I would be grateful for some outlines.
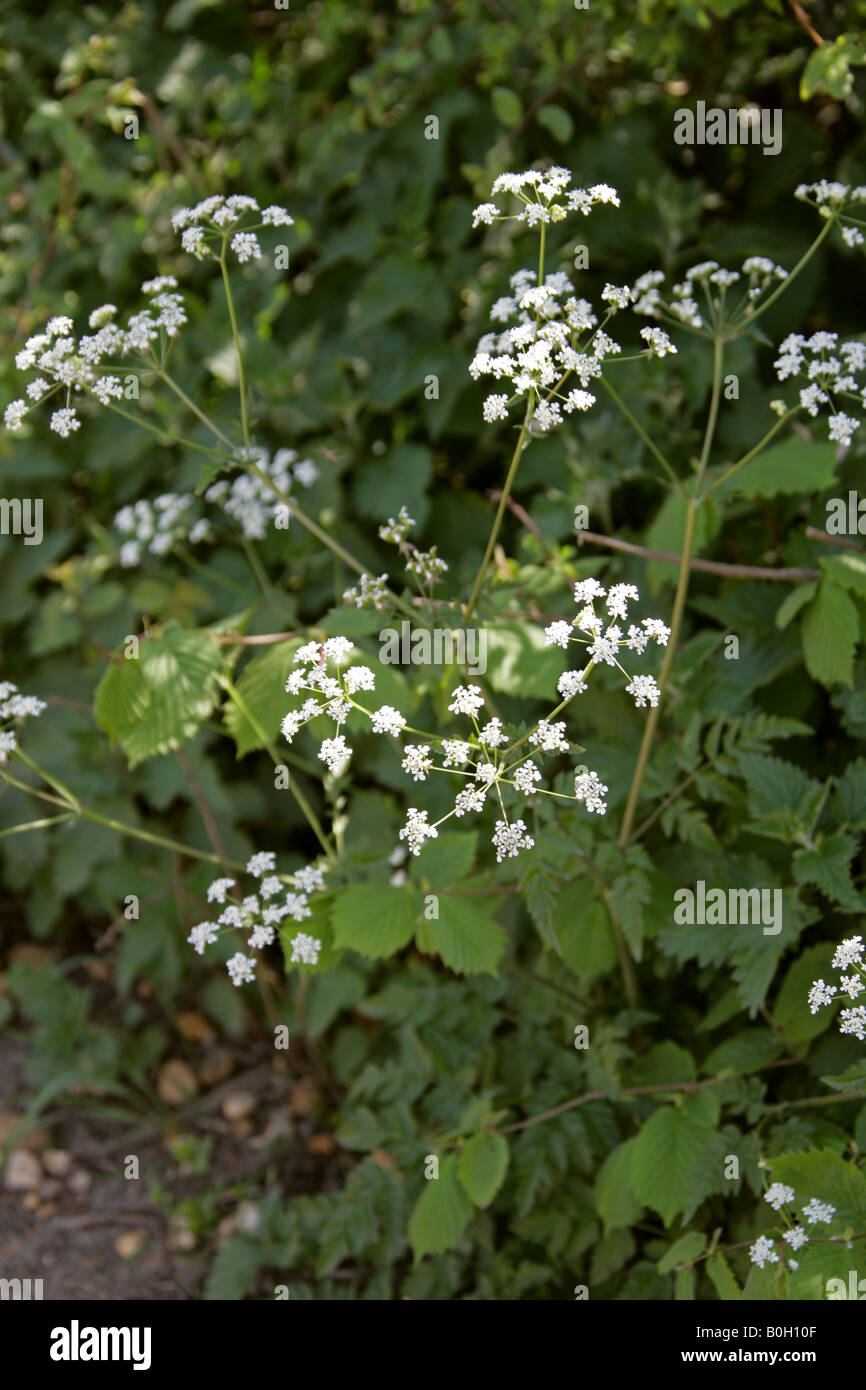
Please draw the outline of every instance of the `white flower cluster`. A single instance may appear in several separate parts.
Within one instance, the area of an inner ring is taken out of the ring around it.
[[[845,940],[837,947],[831,963],[833,968],[848,973],[840,975],[839,986],[824,983],[823,979],[814,981],[808,993],[808,1001],[811,1013],[815,1014],[823,1007],[832,1003],[836,995],[855,1001],[866,989],[866,966],[862,936],[856,936]],[[860,1041],[866,1041],[866,1008],[862,1004],[840,1011],[839,1033],[853,1035]]]
[[[428,812],[411,807],[399,836],[413,855],[417,855],[426,839],[438,837],[438,827],[444,820],[482,811],[489,796],[498,801],[502,819],[497,820],[492,840],[499,862],[534,844],[522,819],[509,820],[502,795],[528,797],[535,793],[550,794],[537,785],[543,775],[533,759],[539,753],[569,752],[564,722],[541,721],[520,739],[510,741],[499,718],[493,717],[482,726],[477,717],[485,701],[478,686],[458,686],[453,692],[448,712],[469,717],[474,730],[465,740],[422,734],[423,743],[403,745],[402,769],[415,782],[425,782],[432,771],[464,780],[451,811],[434,824],[428,822]],[[346,665],[354,646],[346,637],[331,637],[322,643],[311,641],[296,652],[294,662],[299,668],[288,677],[286,690],[297,697],[308,696],[282,720],[282,733],[289,742],[314,718],[323,716],[335,722],[334,736],[323,739],[317,755],[333,776],[340,776],[347,769],[353,750],[340,730],[354,709],[369,720],[370,732],[396,737],[413,732],[402,713],[387,704],[373,709],[358,702],[358,693],[375,691],[375,674],[366,665]],[[587,810],[605,813],[603,795],[607,790],[594,773],[581,773],[576,778],[574,800],[584,802]],[[533,746],[529,752],[521,751],[527,742]]]
[[[556,645],[566,650],[571,642],[585,646],[590,660],[584,669],[566,671],[559,679],[558,690],[563,699],[570,699],[587,690],[586,677],[596,664],[600,663],[617,667],[629,679],[625,689],[633,697],[636,707],[657,706],[661,692],[653,676],[642,674],[631,677],[618,660],[621,647],[641,655],[651,640],[666,647],[671,630],[657,618],[644,618],[639,626],[628,622],[628,603],[640,600],[635,585],[616,583],[606,590],[594,577],[574,583],[574,599],[581,609],[573,620],[557,619],[545,629],[544,646]],[[608,617],[597,615],[594,603],[604,598]]]
[[[564,220],[570,211],[578,211],[586,215],[596,206],[608,203],[619,208],[620,200],[615,189],[606,184],[597,184],[588,189],[570,188],[572,173],[563,167],[555,166],[544,171],[532,170],[521,173],[503,173],[496,178],[492,187],[492,197],[502,194],[511,195],[519,199],[523,206],[517,214],[507,214],[494,202],[483,203],[473,210],[473,228],[502,220],[518,220],[533,226],[543,223],[554,223]]]
[[[199,259],[219,253],[226,243],[241,264],[263,257],[256,233],[262,227],[291,226],[294,220],[284,208],[272,205],[262,210],[255,198],[245,195],[211,195],[192,207],[179,208],[172,216],[172,226],[175,231],[180,231],[183,250]],[[253,215],[253,221],[248,221],[248,215]]]
[[[847,446],[861,422],[859,418],[845,413],[836,403],[841,399],[855,401],[858,409],[866,409],[866,377],[857,377],[866,370],[866,344],[855,340],[839,341],[839,334],[821,330],[807,338],[796,333],[789,334],[779,346],[779,355],[774,365],[779,381],[799,377],[807,383],[799,391],[799,405],[813,418],[818,416],[820,406],[829,406],[828,431],[830,440]]]
[[[182,541],[194,545],[215,540],[210,520],[202,515],[198,500],[191,494],[165,493],[151,501],[143,499],[123,507],[114,517],[114,526],[126,539],[120,547],[118,561],[123,568],[140,565],[144,550],[159,556],[167,555]],[[241,473],[230,482],[221,479],[205,492],[206,501],[220,504],[225,513],[240,524],[244,537],[261,540],[266,536],[268,521],[277,515],[279,507],[270,488],[254,474]],[[309,488],[319,475],[317,467],[309,458],[296,463],[297,453],[290,449],[280,449],[271,457],[266,450],[255,448],[245,455],[242,450],[237,456],[239,465],[253,461],[283,494],[289,493],[294,480]]]
[[[298,923],[311,916],[308,904],[309,894],[324,887],[324,869],[312,865],[293,872],[291,888],[275,872],[275,853],[260,852],[253,855],[245,867],[248,874],[260,881],[256,892],[239,900],[227,901],[232,889],[236,888],[235,880],[225,877],[214,880],[207,889],[207,901],[224,908],[215,921],[204,921],[193,927],[187,940],[198,954],[203,954],[207,946],[213,944],[224,930],[239,930],[247,933],[248,952],[258,952],[274,942],[279,924],[287,917]],[[322,945],[321,941],[299,931],[291,941],[291,962],[316,965]],[[255,980],[256,955],[238,951],[227,962],[227,971],[235,987]]]
[[[158,362],[157,351],[164,348],[165,340],[174,338],[187,319],[182,296],[175,292],[178,283],[173,276],[161,276],[140,286],[147,300],[146,308],[129,316],[125,328],[116,323],[117,307],[108,303],[90,313],[88,327],[95,331],[75,338],[73,320],[65,315],[50,318],[43,333],[30,337],[14,359],[18,370],[37,373],[25,388],[29,400],[19,399],[6,406],[3,423],[12,431],[20,429],[27,414],[38,402],[59,396],[65,403],[51,413],[50,428],[64,438],[78,430],[81,423],[71,402],[74,392],[84,392],[107,407],[124,397],[124,382],[105,365],[126,358],[144,359],[151,368]]]
[[[47,708],[46,703],[34,696],[29,696],[19,693],[18,688],[14,683],[7,681],[0,681],[0,721],[19,720],[30,717],[37,717]],[[17,746],[17,737],[14,729],[0,729],[0,764],[4,764]]]
[[[509,391],[489,395],[484,402],[483,415],[487,423],[507,418],[509,407],[522,398],[528,398],[531,406],[530,427],[536,432],[546,432],[563,423],[563,413],[589,410],[596,398],[586,387],[602,374],[604,361],[622,351],[619,345],[603,331],[589,301],[575,297],[573,284],[564,272],[551,273],[538,285],[535,271],[522,269],[510,278],[511,294],[498,299],[491,308],[491,321],[508,326],[481,336],[469,369],[472,378],[487,377],[509,381]],[[567,391],[562,389],[572,374],[580,384]]]
[[[835,216],[840,224],[841,235],[848,246],[854,248],[864,245],[864,237],[858,224],[859,219],[855,219],[845,211],[852,204],[858,205],[866,202],[866,186],[851,186],[840,182],[823,179],[814,184],[800,184],[794,192],[797,198],[814,206],[822,217],[827,218]]]
[[[254,473],[242,471],[231,482],[221,479],[208,488],[204,494],[207,501],[219,503],[228,516],[239,522],[246,539],[264,539],[270,521],[279,515],[282,504],[275,500],[274,488],[286,495],[290,492],[294,480],[307,489],[319,478],[319,470],[311,459],[297,460],[297,452],[287,448],[279,449],[271,456],[267,450],[253,446],[249,451],[240,450],[235,457],[243,470],[245,465],[255,465],[270,481],[272,488]]]
[[[771,1236],[762,1235],[750,1246],[749,1255],[752,1263],[763,1269],[765,1265],[779,1263],[781,1253],[786,1256],[801,1249],[808,1243],[810,1237],[803,1224],[790,1225],[781,1235],[781,1242],[777,1243]],[[780,1182],[773,1182],[764,1195],[764,1199],[774,1210],[783,1214],[786,1220],[790,1220],[788,1213],[783,1211],[784,1207],[794,1203],[796,1195],[794,1189]],[[813,1198],[801,1206],[803,1220],[808,1226],[820,1223],[829,1224],[836,1212],[836,1207]],[[794,1271],[799,1263],[793,1258],[787,1258],[788,1267]]]
[[[675,321],[694,329],[702,329],[706,323],[697,296],[701,296],[711,325],[718,325],[724,316],[729,322],[741,314],[747,317],[754,302],[769,290],[775,281],[785,280],[788,272],[765,257],[753,256],[745,260],[739,272],[722,268],[714,259],[699,263],[688,270],[683,281],[673,286],[670,297],[666,298],[660,289],[666,278],[661,270],[647,272],[639,278],[629,292],[634,304],[634,312],[642,315]],[[732,313],[725,305],[727,291],[742,281],[742,294]]]

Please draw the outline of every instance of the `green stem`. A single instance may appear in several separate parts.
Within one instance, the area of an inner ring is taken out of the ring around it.
[[[618,841],[619,847],[625,847],[629,840],[642,784],[661,708],[661,704],[678,639],[688,586],[694,538],[695,521],[698,504],[695,499],[688,499],[685,532],[671,626],[671,631],[659,680],[660,697],[658,704],[650,709],[642,740],[625,810]]]
[[[532,402],[531,396],[527,400],[525,415],[520,429],[517,442],[503,487],[499,503],[485,552],[464,616],[468,619],[473,613],[484,577],[494,550],[517,470],[527,432]]]
[[[700,486],[705,473],[716,428],[721,391],[724,344],[720,337],[716,336],[714,340],[713,365],[713,375],[710,408],[706,426],[695,488],[696,496],[700,499]]]
[[[240,339],[226,258],[226,239],[224,236],[219,261],[223,280],[238,368],[238,381],[244,449],[248,451],[250,442],[247,409],[245,377]]]
[[[600,378],[603,386],[615,403],[657,460],[680,495],[685,495],[682,485],[671,465],[658,448],[644,428],[628,408],[625,402],[609,381],[605,375]]]
[[[62,815],[40,819],[16,825],[0,831],[0,838],[25,832],[29,830],[41,829],[73,819],[75,814],[71,809]]]
[[[217,679],[229,697],[253,728],[272,760],[275,767],[281,765],[282,760],[268,738],[260,723],[230,679],[224,675]],[[289,779],[289,789],[330,861],[336,862],[336,854],[315,812],[304,794],[296,784],[294,779]]]
[[[165,370],[160,370],[159,376],[210,432],[226,446],[232,459],[237,462],[237,447],[210,419],[191,399]]]
[[[704,496],[707,496],[724,483],[755,456],[762,451],[782,426],[798,412],[799,406],[788,411],[780,417],[763,438],[746,454],[717,479],[706,489]]]
[[[777,287],[775,291],[756,309],[754,313],[743,319],[743,324],[750,327],[775,301],[786,290],[812,257],[829,233],[836,220],[835,215],[828,218],[821,231],[793,269]]]

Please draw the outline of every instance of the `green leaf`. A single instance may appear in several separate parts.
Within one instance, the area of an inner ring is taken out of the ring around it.
[[[836,458],[835,446],[829,443],[810,443],[792,439],[766,449],[747,464],[720,489],[723,493],[729,490],[750,498],[769,498],[779,495],[822,492],[831,484],[834,478]]]
[[[564,108],[554,103],[548,103],[540,108],[536,116],[538,123],[551,134],[561,145],[567,142],[572,138],[574,127],[572,118]]]
[[[861,596],[866,598],[866,556],[849,552],[822,559],[822,568],[834,583]]]
[[[705,1075],[718,1075],[727,1072],[737,1075],[745,1075],[759,1070],[778,1057],[783,1049],[776,1035],[768,1028],[753,1028],[739,1033],[723,1042],[710,1053],[700,1068]]]
[[[425,844],[423,854],[410,860],[410,870],[413,880],[433,890],[452,888],[469,873],[476,852],[478,837],[477,830],[458,833],[442,833]]]
[[[384,958],[392,955],[409,943],[414,933],[421,908],[420,896],[415,892],[391,885],[370,883],[351,885],[336,896],[333,906],[332,919],[335,946],[352,949],[369,958]]]
[[[817,588],[817,581],[811,581],[797,586],[787,595],[780,605],[776,613],[775,624],[780,630],[786,628],[796,615],[813,597]]]
[[[632,1189],[631,1176],[634,1150],[637,1142],[636,1138],[630,1138],[616,1147],[607,1157],[598,1173],[594,1188],[596,1207],[604,1225],[605,1233],[617,1228],[631,1226],[640,1218],[644,1204],[638,1200]]]
[[[566,668],[566,660],[561,648],[545,647],[543,630],[539,625],[515,620],[504,620],[488,631],[487,650],[487,680],[493,689],[502,693],[527,698],[531,697],[547,699]]]
[[[828,1027],[834,1017],[830,1009],[821,1009],[815,1014],[811,1013],[806,1002],[809,989],[815,980],[826,976],[833,949],[828,945],[816,945],[806,949],[788,970],[776,1000],[772,1016],[775,1027],[781,1030],[789,1041],[794,1044],[810,1041]]]
[[[426,1180],[424,1190],[414,1208],[409,1221],[408,1232],[416,1263],[426,1255],[444,1253],[455,1245],[473,1214],[474,1209],[459,1180],[457,1158],[451,1154],[442,1163],[439,1178]]]
[[[851,862],[858,850],[858,839],[852,834],[843,831],[824,837],[815,848],[796,850],[792,865],[795,879],[798,883],[816,885],[826,897],[846,911],[861,911],[865,905],[854,885],[851,874]]]
[[[686,1233],[671,1245],[658,1262],[657,1268],[660,1273],[668,1273],[680,1266],[691,1262],[704,1252],[707,1242],[707,1237],[705,1233],[697,1231],[692,1231]]]
[[[416,936],[417,947],[425,953],[438,955],[449,968],[459,974],[489,973],[495,975],[506,944],[505,932],[499,923],[473,905],[472,901],[452,894],[442,894],[438,900],[438,918],[425,919],[418,925]]]
[[[607,908],[592,896],[592,889],[585,880],[578,880],[565,886],[560,894],[554,920],[564,959],[584,983],[610,971],[617,963],[616,943]]]
[[[858,610],[847,592],[825,576],[819,584],[817,594],[807,608],[802,625],[803,648],[807,670],[813,678],[825,686],[842,684],[850,688],[853,683],[854,656],[859,630]]]
[[[710,1126],[668,1104],[659,1108],[644,1125],[635,1139],[631,1165],[631,1185],[636,1197],[659,1213],[667,1227],[684,1207],[687,1196],[687,1188],[692,1169],[705,1146],[715,1138],[715,1132]]]
[[[286,681],[293,666],[293,656],[302,644],[302,638],[294,638],[274,645],[248,663],[235,683],[238,692],[252,717],[271,743],[278,737],[281,721],[291,706],[292,697],[286,694]],[[234,701],[228,699],[223,708],[223,720],[237,747],[238,760],[250,752],[265,747],[265,740]]]
[[[838,1091],[866,1089],[866,1059],[862,1059],[853,1063],[843,1072],[835,1076],[822,1076],[821,1080],[833,1089]]]
[[[476,1206],[484,1208],[489,1206],[504,1181],[509,1161],[509,1146],[503,1135],[481,1132],[476,1134],[464,1145],[459,1158],[459,1177],[467,1193]]]
[[[861,757],[848,765],[842,776],[837,780],[833,798],[833,810],[840,823],[866,829],[866,758]]]
[[[738,1301],[742,1299],[742,1293],[732,1273],[725,1257],[721,1252],[715,1251],[706,1262],[706,1271],[722,1301]]]
[[[523,112],[522,103],[516,93],[511,89],[501,86],[494,86],[491,92],[491,100],[494,113],[498,121],[505,126],[510,128],[515,126],[521,119]]]
[[[769,1160],[772,1182],[781,1182],[793,1188],[796,1195],[794,1206],[799,1210],[808,1200],[815,1198],[834,1207],[835,1213],[829,1225],[821,1225],[820,1231],[822,1235],[838,1234],[846,1225],[853,1225],[859,1233],[866,1224],[866,1176],[852,1163],[845,1160],[832,1150],[824,1148],[783,1155]]]
[[[101,728],[121,744],[132,767],[149,758],[172,751],[194,735],[202,721],[209,716],[217,700],[216,674],[223,664],[222,650],[207,631],[185,629],[171,624],[141,640],[139,660],[111,666],[101,680],[94,698],[94,717]]]
[[[858,65],[866,61],[866,54],[857,36],[840,35],[834,43],[825,43],[813,50],[801,76],[800,87],[801,100],[807,101],[818,92],[824,92],[840,101],[850,95],[853,89],[853,75],[850,70],[852,65]]]

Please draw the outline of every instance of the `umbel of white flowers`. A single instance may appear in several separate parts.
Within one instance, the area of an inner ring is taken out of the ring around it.
[[[290,889],[275,872],[275,852],[265,851],[253,854],[246,866],[246,872],[259,881],[257,891],[237,901],[227,902],[227,897],[236,886],[235,880],[225,877],[216,879],[208,887],[207,900],[224,908],[215,921],[204,921],[193,927],[187,940],[200,955],[226,930],[246,932],[248,953],[237,951],[227,962],[227,971],[235,987],[255,980],[256,953],[273,943],[280,923],[287,917],[299,923],[312,915],[308,905],[309,894],[324,887],[324,869],[312,865],[292,872],[293,885]],[[321,940],[299,931],[291,940],[291,963],[316,965],[322,945]]]

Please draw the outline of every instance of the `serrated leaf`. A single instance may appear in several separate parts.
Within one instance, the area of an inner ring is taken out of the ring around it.
[[[477,846],[478,834],[475,830],[457,833],[440,833],[436,838],[425,843],[423,854],[412,859],[409,866],[413,881],[420,883],[425,879],[432,890],[452,888],[470,872]]]
[[[861,757],[848,765],[845,771],[837,781],[833,797],[833,808],[838,821],[860,828],[866,827],[866,758]]]
[[[718,1075],[729,1071],[735,1075],[747,1075],[762,1068],[778,1058],[784,1048],[770,1028],[756,1028],[743,1031],[724,1041],[710,1053],[700,1068],[705,1075]]]
[[[475,1210],[459,1180],[457,1158],[450,1154],[442,1164],[438,1178],[425,1181],[425,1188],[414,1208],[409,1221],[408,1232],[416,1263],[426,1255],[444,1253],[455,1245]]]
[[[792,439],[768,448],[743,467],[721,490],[735,492],[749,498],[769,498],[779,495],[822,492],[832,483],[835,473],[836,453],[835,446],[829,443],[809,442]]]
[[[708,1259],[706,1263],[706,1271],[722,1301],[740,1301],[742,1297],[742,1292],[722,1252],[716,1251]]]
[[[821,1235],[837,1234],[850,1223],[859,1233],[866,1225],[866,1177],[854,1163],[845,1160],[838,1154],[827,1148],[782,1155],[769,1160],[772,1181],[783,1183],[793,1188],[796,1195],[794,1206],[799,1210],[811,1198],[835,1207],[835,1213],[829,1225],[821,1224]]]
[[[823,1083],[838,1091],[866,1089],[866,1059],[862,1059],[853,1063],[843,1072],[835,1076],[823,1076],[821,1079]]]
[[[792,864],[795,880],[800,884],[810,884],[818,887],[830,901],[835,903],[846,911],[860,911],[866,906],[854,886],[851,875],[851,862],[858,849],[858,840],[850,833],[842,831],[825,837],[815,848],[796,850]]]
[[[807,608],[802,625],[803,649],[807,670],[814,679],[825,686],[841,684],[850,688],[853,683],[854,656],[859,632],[859,619],[857,609],[848,592],[825,576],[819,584],[816,595]]]
[[[633,1192],[631,1180],[633,1155],[636,1142],[636,1138],[630,1138],[616,1147],[604,1161],[595,1181],[594,1192],[596,1207],[604,1225],[605,1233],[617,1228],[631,1226],[640,1218],[644,1205]]]
[[[369,958],[384,958],[394,954],[408,944],[414,934],[422,906],[420,895],[403,887],[372,883],[351,885],[335,897],[332,913],[335,947],[350,948]]]
[[[464,1146],[460,1154],[458,1170],[460,1179],[467,1193],[476,1206],[484,1208],[490,1205],[504,1180],[509,1161],[509,1148],[507,1140],[502,1135],[485,1132],[480,1132],[473,1136]]]
[[[831,958],[832,948],[827,945],[816,945],[806,949],[788,970],[776,1000],[772,1015],[774,1026],[782,1032],[789,1041],[796,1044],[809,1041],[825,1030],[832,1022],[832,1011],[823,1009],[812,1015],[806,1004],[809,989],[814,980],[825,976]]]
[[[673,1106],[662,1106],[646,1122],[635,1139],[631,1165],[631,1186],[637,1198],[658,1212],[667,1227],[684,1208],[692,1168],[705,1146],[715,1138],[714,1129]]]
[[[428,954],[437,954],[449,968],[459,974],[494,973],[505,949],[506,935],[500,924],[474,906],[471,899],[462,898],[453,894],[443,894],[438,897],[438,918],[425,918],[419,923],[416,934],[418,948]]]
[[[96,690],[93,714],[98,724],[122,745],[132,768],[143,760],[174,750],[194,735],[202,721],[211,713],[217,699],[216,674],[223,664],[223,656],[219,646],[207,632],[169,625],[141,640],[139,659],[109,668]]]
[[[817,581],[811,581],[797,586],[784,598],[777,611],[775,621],[775,625],[780,629],[787,627],[796,615],[813,597],[817,588]]]

